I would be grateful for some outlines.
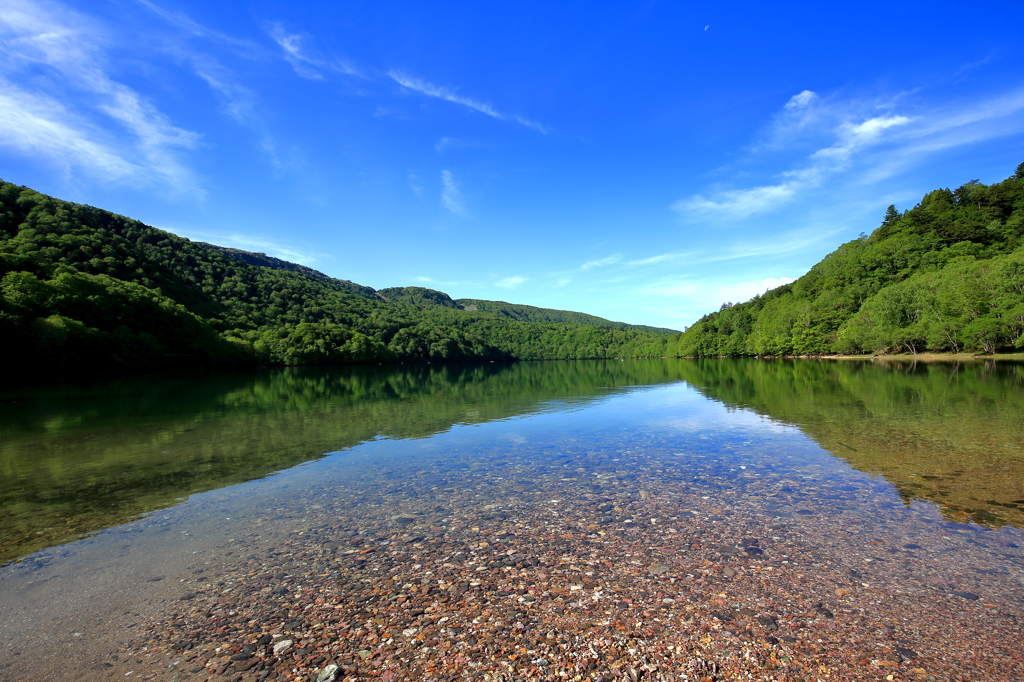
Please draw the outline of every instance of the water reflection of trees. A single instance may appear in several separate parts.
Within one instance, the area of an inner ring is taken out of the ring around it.
[[[678,362],[566,361],[562,362],[447,364],[416,363],[394,366],[312,367],[278,369],[257,373],[148,378],[23,390],[3,397],[6,409],[0,414],[0,467],[0,561],[122,522],[149,510],[171,505],[193,493],[251,480],[379,437],[420,438],[450,429],[454,424],[483,422],[550,409],[550,402],[597,400],[616,387],[656,384],[680,379]]]
[[[696,360],[682,365],[684,378],[710,398],[795,425],[821,445],[859,470],[886,477],[907,501],[920,497],[940,504],[947,517],[959,521],[973,521],[987,525],[1013,524],[1024,527],[1024,365],[1004,362],[862,362],[790,360],[707,360]]]

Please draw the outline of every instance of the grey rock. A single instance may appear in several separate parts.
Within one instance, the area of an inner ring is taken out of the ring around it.
[[[333,682],[336,678],[339,668],[336,664],[329,664],[320,671],[316,679],[316,682]]]
[[[974,601],[980,599],[979,595],[970,592],[960,591],[953,591],[952,594],[960,597],[965,599]]]
[[[896,652],[904,661],[909,661],[919,656],[915,651],[908,648],[898,646],[894,648]]]

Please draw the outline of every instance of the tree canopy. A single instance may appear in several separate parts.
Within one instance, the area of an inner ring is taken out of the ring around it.
[[[273,257],[191,241],[101,209],[67,202],[0,180],[0,327],[8,357],[18,357],[25,371],[81,372],[90,369],[140,369],[169,364],[298,364],[625,357],[662,349],[652,331],[566,311],[548,311],[548,317],[527,321],[497,312],[465,308],[446,294],[417,286],[375,290]]]
[[[954,190],[939,189],[926,194],[918,205],[902,213],[890,205],[880,226],[870,234],[840,246],[798,280],[737,305],[727,306],[702,318],[669,346],[668,354],[684,356],[764,356],[872,352],[990,352],[1024,348],[1024,167],[1022,163],[1010,179],[987,186],[973,179]]]

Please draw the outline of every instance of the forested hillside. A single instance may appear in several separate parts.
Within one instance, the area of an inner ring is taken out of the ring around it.
[[[229,365],[684,356],[822,354],[830,353],[951,351],[994,352],[1024,348],[1024,166],[1008,180],[988,186],[972,181],[955,190],[934,190],[904,214],[891,207],[875,232],[839,247],[797,281],[704,317],[680,336],[668,330],[618,323],[579,313],[475,299],[453,300],[445,293],[419,287],[375,290],[268,256],[194,242],[100,209],[69,203],[0,180],[0,332],[6,357],[19,359],[15,371],[73,373],[97,369],[148,369],[168,365]]]
[[[394,287],[380,290],[376,293],[388,302],[419,306],[440,306],[457,309],[463,308],[446,293],[421,287]]]
[[[645,331],[576,324],[519,322],[497,314],[440,305],[423,305],[423,291],[383,290],[397,300],[391,303],[371,289],[265,256],[193,242],[107,211],[59,200],[0,180],[0,328],[6,357],[20,360],[15,370],[69,373],[106,368],[145,369],[167,364],[296,364],[446,360],[596,358],[644,355],[662,350],[664,336]]]
[[[902,213],[890,206],[880,226],[868,235],[840,246],[797,281],[702,318],[667,347],[666,354],[685,356],[785,355],[872,352],[991,352],[1024,348],[1024,167],[1022,163],[1010,179],[988,186],[973,180],[953,190],[939,189],[927,194],[917,206]]]
[[[286,261],[261,253],[257,253],[200,242],[196,244],[222,253],[233,259],[249,264],[276,269],[302,273],[312,278],[331,283],[345,291],[357,294],[375,300],[383,300],[374,289],[345,280],[336,279],[316,270],[303,265]]]
[[[505,302],[463,298],[454,302],[465,309],[493,313],[515,320],[533,322],[549,322],[579,324],[626,329],[632,329],[650,331],[663,334],[679,334],[679,330],[616,322],[583,313],[543,308],[519,304],[513,304]]]

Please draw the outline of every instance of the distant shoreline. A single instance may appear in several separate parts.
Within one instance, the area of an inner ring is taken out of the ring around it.
[[[726,359],[746,358],[772,360],[779,359],[838,360],[908,361],[928,362],[997,360],[1008,361],[1024,361],[1024,352],[1014,353],[981,354],[967,353],[940,353],[930,352],[914,354],[838,354],[806,355],[760,356],[684,356],[675,359],[699,359],[703,358]]]

